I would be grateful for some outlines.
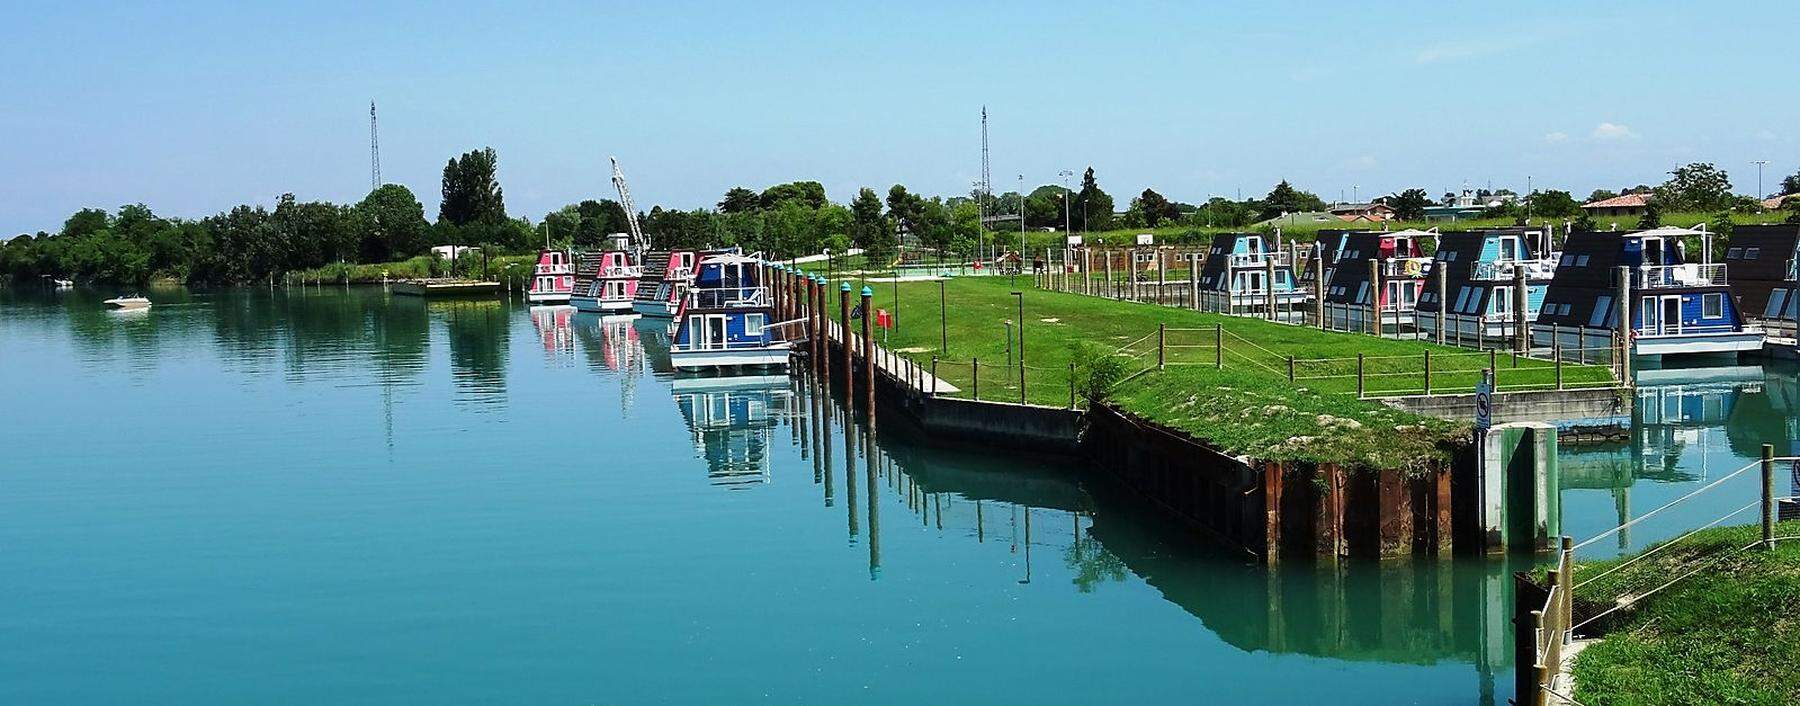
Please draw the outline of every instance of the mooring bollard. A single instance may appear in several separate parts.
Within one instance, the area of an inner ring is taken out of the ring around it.
[[[871,303],[873,292],[872,287],[864,286],[860,293],[861,298],[863,351],[865,370],[865,400],[867,404],[867,419],[872,429],[874,425],[876,413],[875,382],[877,364],[876,349],[871,330],[871,322],[874,317]]]
[[[844,370],[846,401],[849,407],[853,409],[855,393],[852,339],[850,324],[850,309],[851,287],[847,281],[840,283],[840,335],[842,347],[842,362]]]

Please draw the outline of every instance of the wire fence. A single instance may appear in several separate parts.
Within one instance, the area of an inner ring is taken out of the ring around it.
[[[1576,703],[1569,693],[1563,650],[1577,638],[1604,635],[1648,599],[1747,550],[1773,547],[1776,542],[1800,539],[1800,470],[1800,456],[1775,457],[1771,445],[1763,444],[1761,458],[1613,528],[1579,542],[1561,537],[1553,567],[1543,571],[1544,598],[1516,623],[1521,630],[1530,629],[1534,661],[1519,668],[1528,671],[1532,690],[1521,692],[1521,704]],[[1628,555],[1619,554],[1632,548],[1632,532],[1651,532],[1670,537]],[[1788,493],[1777,492],[1777,468],[1790,467]]]

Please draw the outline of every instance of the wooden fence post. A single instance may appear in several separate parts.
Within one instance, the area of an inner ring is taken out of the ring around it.
[[[1360,400],[1365,397],[1365,354],[1360,351],[1357,355],[1357,396]]]
[[[1761,448],[1761,484],[1762,488],[1761,519],[1762,546],[1765,550],[1774,548],[1773,528],[1775,511],[1774,484],[1773,445],[1765,443]]]
[[[1424,394],[1428,396],[1432,394],[1431,377],[1431,351],[1427,349],[1424,353],[1424,384],[1423,386]]]
[[[1223,363],[1224,344],[1223,339],[1222,323],[1215,323],[1215,369],[1222,369]]]
[[[1158,334],[1157,368],[1160,370],[1166,368],[1166,323],[1159,323]]]
[[[1291,355],[1287,355],[1287,376],[1290,383],[1294,382],[1296,378],[1295,371],[1295,358]]]
[[[979,401],[979,365],[978,356],[971,360],[972,371],[971,382],[971,395],[974,400]]]

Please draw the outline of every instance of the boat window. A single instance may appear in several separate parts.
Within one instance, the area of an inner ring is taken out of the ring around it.
[[[1723,293],[1707,293],[1702,296],[1702,314],[1703,318],[1721,318],[1724,316],[1723,307]]]
[[[1596,300],[1593,312],[1589,321],[1589,326],[1600,327],[1609,321],[1612,310],[1612,300],[1610,295],[1601,295]]]
[[[745,320],[744,327],[746,336],[762,336],[765,324],[765,319],[763,314],[759,313],[753,313],[745,315]]]
[[[1732,247],[1727,250],[1726,259],[1740,259],[1744,249],[1740,247]]]
[[[1574,254],[1564,254],[1559,262],[1559,266],[1567,267],[1571,265],[1574,259]]]
[[[1512,300],[1510,288],[1500,287],[1493,288],[1491,308],[1492,313],[1501,314],[1506,314],[1512,312]]]
[[[1355,299],[1355,303],[1360,304],[1368,304],[1368,283],[1366,280],[1359,283],[1359,289]]]
[[[1576,258],[1575,266],[1580,267],[1584,267],[1588,265],[1590,259],[1590,255],[1582,254]]]
[[[1744,253],[1744,259],[1751,260],[1758,259],[1760,254],[1760,247],[1747,247]]]
[[[1789,290],[1785,289],[1776,289],[1772,291],[1771,296],[1765,311],[1765,316],[1769,318],[1779,318],[1783,309],[1789,294]]]
[[[1443,259],[1447,262],[1452,262],[1457,260],[1459,253],[1456,251],[1449,251]]]
[[[1465,286],[1460,288],[1457,300],[1453,309],[1459,313],[1463,311],[1471,291],[1470,287]]]

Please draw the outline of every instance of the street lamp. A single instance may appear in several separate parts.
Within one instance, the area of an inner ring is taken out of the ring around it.
[[[1068,184],[1069,178],[1073,175],[1073,171],[1064,169],[1058,173],[1063,178],[1065,209],[1065,237],[1072,234],[1071,225],[1071,214],[1069,202],[1070,196],[1070,192]]]
[[[1767,160],[1756,160],[1752,162],[1757,166],[1757,188],[1756,197],[1759,201],[1764,198],[1763,185],[1762,179],[1764,166],[1770,162]]]
[[[941,273],[938,283],[940,292],[940,354],[948,358],[947,343],[947,300],[945,294],[945,283],[952,275],[950,271],[946,270]]]

